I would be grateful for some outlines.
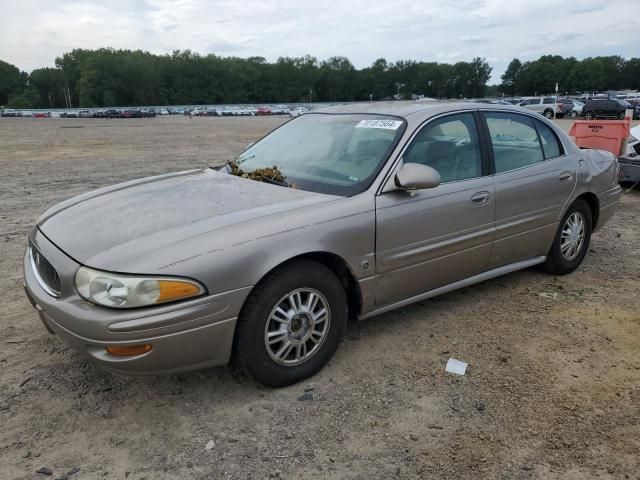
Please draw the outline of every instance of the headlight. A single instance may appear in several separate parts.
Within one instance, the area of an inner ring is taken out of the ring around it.
[[[206,293],[205,288],[195,281],[177,278],[156,277],[147,277],[131,275],[112,274],[107,272],[98,271],[85,267],[80,267],[76,273],[75,278],[75,286],[81,297],[90,302],[103,306],[115,308],[132,308],[160,304],[194,297]]]

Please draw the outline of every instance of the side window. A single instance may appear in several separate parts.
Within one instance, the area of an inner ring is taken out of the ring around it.
[[[430,123],[420,130],[403,155],[403,162],[408,163],[418,163],[432,167],[440,174],[442,182],[446,182],[477,177],[481,176],[481,152],[475,120],[471,113],[462,113],[448,116]]]
[[[546,104],[550,104],[554,103],[554,102],[553,98],[547,97],[546,99],[545,97],[543,103]]]
[[[509,113],[488,112],[484,114],[490,134],[494,156],[496,173],[500,173],[532,165],[545,160],[537,133],[531,118],[527,116]]]
[[[547,159],[556,157],[562,155],[562,149],[556,136],[550,128],[542,122],[536,121],[536,126],[538,130],[540,137],[545,158]]]

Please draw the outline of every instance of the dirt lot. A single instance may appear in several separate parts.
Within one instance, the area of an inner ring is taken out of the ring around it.
[[[29,230],[46,207],[81,192],[129,179],[223,162],[249,142],[283,121],[275,118],[172,118],[134,120],[60,119],[0,119],[0,261],[3,301],[0,310],[0,479],[46,478],[35,471],[45,466],[53,471],[52,479],[78,468],[68,479],[125,479],[338,478],[530,479],[640,478],[640,190],[626,193],[614,221],[594,236],[590,252],[580,270],[566,277],[551,277],[535,270],[522,271],[381,316],[352,328],[331,364],[308,382],[278,390],[267,389],[247,379],[237,380],[224,368],[159,378],[122,379],[103,372],[45,331],[22,291],[21,260]],[[451,356],[471,363],[465,378],[444,374],[444,364]],[[298,401],[305,388],[314,388],[312,401]]]

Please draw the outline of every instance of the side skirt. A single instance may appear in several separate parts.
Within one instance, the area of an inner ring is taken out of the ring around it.
[[[542,263],[546,260],[546,256],[539,256],[533,258],[502,266],[464,279],[411,297],[376,309],[359,316],[359,320],[363,320],[420,301],[488,280]]]

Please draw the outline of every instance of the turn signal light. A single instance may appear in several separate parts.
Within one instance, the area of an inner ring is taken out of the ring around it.
[[[126,346],[114,345],[110,345],[106,347],[106,351],[110,354],[116,356],[134,356],[143,354],[148,352],[152,349],[152,345],[148,344],[144,344],[142,345],[132,345]]]

